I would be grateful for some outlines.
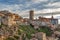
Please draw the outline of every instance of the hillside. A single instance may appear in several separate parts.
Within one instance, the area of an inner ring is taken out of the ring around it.
[[[37,29],[37,30],[32,27],[34,26],[28,25],[21,25],[17,27],[19,29],[16,31],[17,30],[13,31],[12,29],[8,28],[8,27],[4,27],[4,30],[6,28],[6,31],[3,32],[5,32],[10,31],[8,32],[13,33],[11,35],[6,38],[6,40],[17,40],[21,37],[23,37],[23,40],[26,40],[26,38],[29,39],[31,39],[32,35],[33,34],[37,32],[42,32],[46,33],[47,36],[49,36],[53,33],[51,31],[48,27],[44,27]],[[13,36],[13,34],[14,34],[14,35]]]

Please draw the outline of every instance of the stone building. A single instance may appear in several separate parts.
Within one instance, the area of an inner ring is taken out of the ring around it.
[[[34,11],[32,9],[30,12],[30,20],[33,20],[34,18]]]
[[[5,36],[1,36],[0,39],[1,40],[5,40]]]
[[[8,25],[9,26],[16,25],[17,23],[18,20],[20,22],[22,19],[22,17],[17,14],[12,13],[8,11],[0,11],[0,24]]]
[[[46,40],[46,34],[42,32],[39,32],[35,34],[35,37],[39,40]]]
[[[39,17],[39,19],[42,23],[43,22],[49,23],[53,25],[57,25],[58,23],[58,19],[53,18],[53,15],[51,18]]]

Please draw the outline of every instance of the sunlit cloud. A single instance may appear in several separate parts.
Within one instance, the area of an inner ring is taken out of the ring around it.
[[[46,13],[56,12],[60,12],[60,1],[58,0],[10,0],[4,1],[6,0],[0,0],[0,10],[8,10],[14,13],[16,13],[24,17],[26,17],[24,16],[28,17],[29,13],[30,10],[34,10],[35,12],[34,11],[35,14]],[[24,14],[24,15],[23,16],[23,14]]]

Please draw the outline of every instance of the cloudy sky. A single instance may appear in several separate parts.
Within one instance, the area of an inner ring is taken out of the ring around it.
[[[47,13],[56,12],[60,12],[60,0],[0,0],[0,10],[9,10],[10,11],[18,14],[25,17],[29,17],[28,16],[30,10],[34,10],[36,15],[37,14],[39,14],[37,15],[38,17],[41,12],[42,13]],[[59,18],[60,16],[58,15],[54,15],[54,16]],[[48,15],[48,17],[49,17],[49,16]],[[36,17],[36,16],[35,16],[35,17]]]

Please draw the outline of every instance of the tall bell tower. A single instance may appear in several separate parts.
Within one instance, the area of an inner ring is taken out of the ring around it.
[[[34,20],[34,11],[32,10],[30,10],[30,15],[29,13],[30,17],[30,20]]]

